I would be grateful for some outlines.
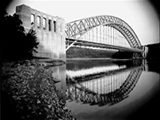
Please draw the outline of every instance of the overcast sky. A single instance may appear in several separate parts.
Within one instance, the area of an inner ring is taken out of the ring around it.
[[[56,0],[58,1],[52,0],[14,0],[8,7],[7,11],[10,15],[11,14],[15,13],[15,7],[18,5],[25,4],[33,8],[48,14],[55,16],[63,17],[64,18],[66,23],[83,18],[95,16],[100,15],[110,15],[118,17],[122,19],[128,23],[133,29],[139,38],[142,45],[151,44],[160,42],[159,33],[159,21],[158,16],[153,6],[146,0],[107,0],[99,1],[101,0],[94,1],[88,0],[76,0],[72,1],[66,0]]]

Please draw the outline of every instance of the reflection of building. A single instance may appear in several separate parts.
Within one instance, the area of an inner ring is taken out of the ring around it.
[[[65,60],[66,59],[65,56],[65,34],[64,30],[65,24],[64,19],[61,18],[56,16],[52,16],[39,11],[31,8],[31,7],[25,5],[21,5],[16,7],[16,14],[20,15],[19,16],[19,17],[23,23],[23,25],[26,31],[28,32],[31,28],[35,30],[39,43],[40,43],[38,47],[38,53],[36,54],[35,55],[39,57],[47,57],[57,59],[61,59]]]
[[[117,103],[128,97],[128,94],[132,91],[136,84],[141,74],[143,69],[140,67],[136,68],[133,68],[135,69],[127,71],[123,71],[120,73],[112,75],[113,74],[111,74],[102,78],[96,79],[89,81],[85,82],[81,82],[70,85],[68,85],[68,88],[66,93],[67,99],[74,100],[85,103],[93,104],[104,105],[109,104],[107,105],[112,105]]]
[[[55,85],[58,93],[58,96],[63,99],[65,99],[66,94],[65,96],[66,88],[66,65],[64,64],[60,66],[49,67],[51,68],[49,68],[52,72],[52,76],[54,79],[56,83]]]

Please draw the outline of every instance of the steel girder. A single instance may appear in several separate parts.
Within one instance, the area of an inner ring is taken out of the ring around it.
[[[100,16],[96,16],[88,18],[81,19],[79,20],[73,21],[67,24],[66,25],[65,34],[66,32],[66,38],[75,39],[79,39],[82,35],[86,33],[92,29],[101,25],[113,27],[113,28],[118,30],[126,39],[132,48],[142,49],[141,44],[137,36],[133,30],[126,22],[121,19],[117,17],[111,16],[104,15]]]

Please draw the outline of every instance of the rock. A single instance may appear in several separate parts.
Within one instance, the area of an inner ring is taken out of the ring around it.
[[[51,108],[52,106],[53,105],[48,105],[48,108]]]
[[[37,104],[40,104],[41,102],[38,98],[37,100]]]

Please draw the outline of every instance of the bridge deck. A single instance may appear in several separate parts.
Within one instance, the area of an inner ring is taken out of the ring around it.
[[[143,52],[143,50],[135,48],[129,48],[120,46],[116,46],[112,45],[99,43],[86,41],[80,40],[78,40],[66,38],[66,42],[67,41],[70,43],[76,42],[73,44],[76,45],[88,46],[97,47],[104,48],[113,49],[120,50],[130,52]]]

